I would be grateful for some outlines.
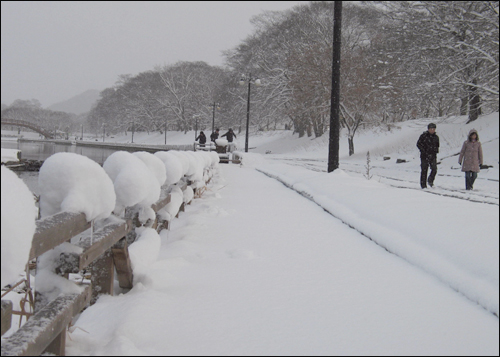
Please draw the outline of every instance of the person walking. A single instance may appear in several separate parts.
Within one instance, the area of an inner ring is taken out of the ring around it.
[[[423,133],[419,138],[417,142],[417,146],[420,151],[421,167],[421,171],[420,184],[422,189],[427,188],[427,183],[432,187],[434,186],[434,182],[437,172],[437,154],[439,151],[439,138],[436,132],[436,124],[430,123],[428,126],[428,130]],[[431,172],[427,178],[427,173],[430,165]]]
[[[204,147],[207,139],[203,131],[200,131],[200,133],[196,139],[194,140],[197,141],[199,140],[200,147]]]
[[[217,140],[219,136],[219,129],[216,129],[211,135],[210,137],[212,142],[215,142],[216,138]]]
[[[220,137],[226,137],[229,143],[232,143],[233,141],[233,137],[236,138],[236,136],[232,129],[230,127],[228,131],[229,132],[227,132]]]
[[[458,162],[462,167],[462,172],[465,172],[465,178],[466,190],[473,190],[473,185],[477,177],[477,173],[480,172],[480,166],[483,165],[483,157],[482,146],[479,140],[478,132],[473,128],[468,134],[468,138],[463,144],[459,157]]]
[[[229,144],[228,145],[228,151],[231,152],[232,152],[237,149],[236,148],[235,144],[233,144],[233,137],[236,138],[236,136],[232,129],[233,128],[229,128],[228,132],[227,132],[220,137],[226,137]]]

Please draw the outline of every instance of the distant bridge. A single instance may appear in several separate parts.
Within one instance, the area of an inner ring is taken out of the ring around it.
[[[46,138],[51,139],[53,138],[53,134],[52,134],[43,128],[33,123],[27,121],[4,118],[1,118],[1,124],[4,125],[12,125],[26,127],[31,129],[39,133],[45,137]]]

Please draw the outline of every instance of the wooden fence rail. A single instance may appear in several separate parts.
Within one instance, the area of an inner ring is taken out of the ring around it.
[[[115,269],[120,288],[131,289],[133,284],[133,273],[127,247],[135,240],[134,228],[141,226],[137,212],[130,209],[121,222],[109,224],[91,233],[91,222],[87,222],[84,213],[62,212],[36,221],[36,228],[29,257],[30,261],[65,242],[69,242],[81,248],[81,253],[61,253],[56,264],[55,274],[68,277],[70,273],[78,273],[85,269],[90,272],[90,284],[82,284],[82,292],[78,294],[64,294],[49,302],[43,295],[36,293],[35,314],[18,330],[8,338],[2,339],[1,356],[28,355],[37,355],[46,352],[64,356],[66,330],[73,317],[89,305],[95,302],[100,294],[112,294]],[[2,300],[1,309],[1,335],[9,330],[13,311],[11,302]],[[151,208],[157,213],[171,201],[171,195],[165,192],[158,201]],[[158,213],[154,222],[148,222],[147,226],[160,230],[169,227],[169,222],[160,220]],[[175,185],[184,191],[190,183],[182,180]],[[178,211],[184,211],[184,202]]]

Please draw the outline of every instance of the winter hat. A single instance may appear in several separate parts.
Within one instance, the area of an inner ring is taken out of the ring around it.
[[[476,129],[471,129],[468,135],[469,140],[471,140],[471,135],[475,133],[476,135],[476,141],[479,141],[479,137]]]
[[[428,129],[435,128],[436,128],[436,124],[432,123],[431,122],[428,126]]]

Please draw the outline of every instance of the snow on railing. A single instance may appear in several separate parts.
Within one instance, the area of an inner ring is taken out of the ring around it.
[[[148,227],[156,230],[169,229],[169,222],[183,212],[185,204],[190,204],[193,198],[200,197],[205,187],[199,183],[193,183],[184,177],[177,183],[163,188],[160,199],[151,206],[156,215],[155,219],[148,218],[145,222],[141,222],[137,207],[126,207],[124,218],[113,217],[112,222],[96,230],[86,219],[85,213],[61,212],[36,221],[36,228],[29,257],[32,260],[55,248],[59,248],[72,242],[73,249],[63,248],[53,262],[54,272],[60,277],[68,278],[70,274],[80,273],[85,270],[90,272],[90,281],[77,283],[67,280],[68,284],[74,285],[74,291],[61,294],[51,301],[42,293],[35,292],[35,313],[25,324],[9,337],[2,339],[1,356],[22,355],[39,355],[46,352],[64,355],[66,331],[72,319],[88,305],[94,303],[100,294],[113,295],[114,272],[116,268],[119,287],[131,290],[133,283],[133,273],[128,248],[136,239],[135,227]],[[1,311],[2,336],[10,328],[12,315],[12,302],[2,300]],[[212,175],[205,168],[204,185],[208,184]]]

